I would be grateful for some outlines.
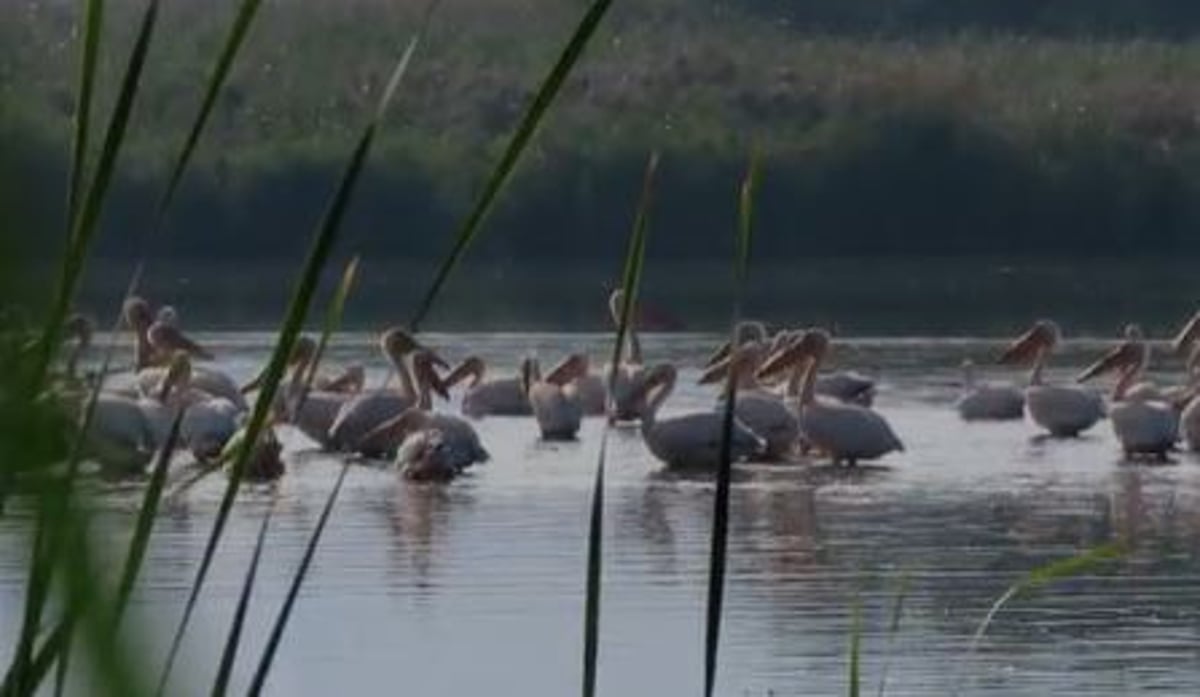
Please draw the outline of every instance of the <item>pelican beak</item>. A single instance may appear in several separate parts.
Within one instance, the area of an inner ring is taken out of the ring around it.
[[[1136,363],[1138,359],[1138,345],[1132,342],[1128,341],[1122,343],[1088,367],[1077,376],[1076,381],[1082,383],[1101,375],[1108,373],[1127,369]]]
[[[723,381],[726,377],[730,368],[731,362],[731,358],[726,351],[723,359],[718,360],[709,363],[698,380],[698,384],[702,385],[717,384]]]
[[[1032,362],[1039,352],[1047,346],[1047,341],[1039,327],[1035,327],[1024,334],[1009,345],[997,360],[1000,365],[1024,365]]]
[[[265,379],[266,370],[265,369],[257,375],[250,381],[240,387],[240,392],[243,394],[247,394],[260,388]]]
[[[786,370],[795,365],[798,361],[808,358],[811,354],[804,342],[796,341],[789,346],[775,353],[766,360],[757,372],[756,377],[761,381],[767,381],[780,378]]]
[[[725,341],[715,352],[711,354],[704,364],[706,368],[710,368],[715,365],[727,360],[731,350],[731,344],[729,341]]]
[[[1195,343],[1200,333],[1200,312],[1197,312],[1181,330],[1172,343],[1172,348],[1177,355],[1183,355],[1191,345]]]

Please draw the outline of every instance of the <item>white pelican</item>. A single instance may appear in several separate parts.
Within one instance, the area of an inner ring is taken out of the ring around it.
[[[670,469],[687,470],[714,471],[720,468],[724,415],[713,410],[660,419],[658,412],[673,390],[677,379],[677,371],[673,365],[661,364],[649,370],[633,396],[638,403],[641,433],[650,452]],[[735,418],[731,435],[731,455],[733,463],[753,458],[761,454],[766,445],[761,438]]]
[[[462,413],[473,418],[480,418],[487,415],[510,416],[529,416],[533,413],[520,376],[485,381],[486,366],[483,360],[477,356],[470,356],[464,360],[442,379],[443,386],[448,390],[464,380],[468,381],[462,400],[461,407]],[[527,357],[521,362],[521,375],[525,371],[527,363],[533,359]]]
[[[329,431],[342,406],[353,397],[355,393],[323,390],[312,386],[306,392],[305,383],[312,361],[316,360],[316,342],[309,336],[299,336],[296,341],[288,364],[292,371],[289,380],[277,391],[273,406],[273,416],[277,422],[290,424],[323,449],[332,448]],[[240,389],[247,393],[258,388],[265,376],[265,370]]]
[[[588,361],[584,355],[576,353],[570,355],[543,377],[540,376],[536,360],[526,366],[523,376],[523,383],[543,438],[547,440],[574,440],[581,426],[583,407],[575,380],[587,370]]]
[[[1149,360],[1149,350],[1137,325],[1128,325],[1125,331],[1126,340],[1083,371],[1078,378],[1079,383],[1110,372],[1120,374],[1110,400],[1114,403],[1109,412],[1114,432],[1127,456],[1152,455],[1163,461],[1178,439],[1180,417],[1179,410],[1170,402],[1130,395],[1129,391],[1144,370]]]
[[[628,422],[636,420],[638,405],[630,397],[645,378],[645,370],[640,341],[637,334],[636,312],[632,312],[626,331],[627,350],[622,352],[622,360],[613,376],[613,389],[611,397],[613,408],[610,420],[614,422]],[[617,289],[612,292],[609,299],[609,313],[615,330],[619,328],[621,311],[624,300],[624,289]],[[606,362],[601,372],[602,388],[606,388],[612,366]]]
[[[462,471],[455,463],[457,457],[448,446],[444,433],[436,429],[422,429],[414,432],[405,438],[397,453],[396,463],[405,479],[426,482],[448,482],[457,477]]]
[[[396,465],[404,472],[427,470],[431,467],[448,468],[458,474],[475,464],[487,462],[491,457],[482,444],[475,430],[468,421],[453,415],[428,411],[428,407],[417,406],[407,410],[399,416],[382,425],[371,434],[368,439],[388,438],[400,443],[396,450]],[[414,449],[413,437],[417,437],[422,446]]]
[[[780,396],[762,389],[754,375],[762,362],[762,351],[758,346],[744,345],[731,355],[709,367],[701,376],[699,384],[711,384],[719,382],[727,387],[728,370],[736,370],[735,383],[738,387],[734,411],[738,420],[763,440],[765,447],[758,455],[759,460],[774,462],[785,460],[792,454],[800,436],[800,427],[796,416]],[[728,393],[724,391],[716,407],[718,413],[723,412]]]
[[[1095,425],[1105,414],[1103,399],[1098,393],[1072,385],[1051,385],[1043,383],[1043,371],[1048,358],[1060,340],[1061,334],[1057,324],[1050,320],[1036,321],[1031,329],[1012,343],[1000,357],[999,362],[1006,365],[1032,365],[1028,386],[1025,393],[1027,411],[1032,421],[1056,437],[1074,437]]]
[[[172,362],[159,388],[160,399],[168,409],[168,413],[173,414],[175,410],[183,410],[180,432],[181,443],[189,449],[198,461],[206,463],[218,458],[227,443],[237,431],[240,425],[242,411],[227,399],[220,397],[214,397],[204,390],[193,389],[190,384],[192,367],[187,352],[178,352]]]
[[[875,380],[856,371],[836,371],[816,376],[815,392],[818,396],[829,397],[848,403],[869,407],[873,404],[876,391]],[[765,340],[761,340],[758,345],[762,346],[760,364],[773,354],[802,337],[803,331],[779,330],[768,344]],[[750,323],[750,329],[765,336],[765,330],[759,322]],[[754,371],[750,371],[751,378],[744,387],[755,385]]]
[[[1023,418],[1025,403],[1025,393],[1011,382],[977,382],[975,378],[975,364],[968,359],[962,363],[963,377],[963,393],[955,406],[961,418],[967,421],[975,421],[1014,420]]]
[[[801,365],[805,367],[799,398],[799,424],[805,438],[809,443],[832,457],[834,464],[844,463],[852,467],[860,461],[877,459],[893,451],[903,451],[903,445],[886,420],[875,411],[860,405],[816,399],[815,384],[820,365],[829,350],[830,337],[823,329],[807,330],[802,337],[767,360],[759,371],[759,377],[769,378]]]
[[[350,398],[340,409],[329,431],[329,439],[333,449],[357,452],[370,457],[385,453],[381,451],[363,452],[358,447],[363,444],[364,437],[376,428],[416,404],[418,399],[417,387],[405,361],[406,356],[422,348],[418,342],[401,329],[393,328],[383,334],[380,341],[380,348],[400,382],[400,390],[392,390],[386,385],[380,389],[361,393]],[[422,351],[420,355],[426,360],[444,366],[444,362],[435,353]]]

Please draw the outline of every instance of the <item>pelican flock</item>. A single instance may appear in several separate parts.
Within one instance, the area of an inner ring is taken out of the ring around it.
[[[298,337],[270,411],[271,430],[246,477],[271,481],[283,475],[282,446],[273,429],[290,429],[315,449],[393,465],[407,480],[449,482],[492,458],[473,422],[497,418],[532,419],[544,440],[577,440],[586,418],[603,416],[607,424],[636,423],[649,456],[669,470],[711,472],[720,466],[726,401],[735,400],[730,450],[733,461],[800,465],[826,462],[845,467],[890,458],[906,448],[884,413],[874,409],[877,381],[855,371],[821,372],[837,342],[821,328],[783,329],[771,333],[762,322],[743,322],[697,366],[696,384],[716,388],[714,406],[671,413],[668,403],[685,368],[670,362],[646,363],[635,312],[619,365],[605,364],[594,374],[587,353],[571,353],[543,375],[537,356],[520,356],[515,372],[492,378],[492,368],[478,354],[465,355],[452,370],[439,352],[399,327],[384,330],[377,341],[384,377],[368,388],[368,367],[357,363],[319,371],[317,345],[311,337]],[[1069,380],[1048,378],[1048,363],[1063,339],[1055,321],[1041,318],[995,357],[996,370],[1020,366],[1030,370],[1025,384],[976,379],[976,364],[969,356],[962,364],[962,390],[953,407],[964,421],[981,422],[1027,419],[1046,437],[1069,439],[1086,433],[1106,417],[1125,457],[1163,460],[1181,445],[1200,452],[1200,313],[1196,313],[1169,344],[1185,364],[1183,384],[1161,386],[1145,379],[1152,348],[1138,325],[1128,325],[1114,347]],[[132,338],[132,368],[107,376],[101,387],[86,442],[88,456],[111,474],[142,474],[164,442],[175,418],[181,419],[179,447],[203,467],[229,460],[261,385],[261,375],[241,387],[216,359],[214,351],[184,332],[178,310],[134,297],[125,302],[122,315]],[[66,323],[60,398],[78,414],[88,392],[83,372],[95,327],[83,315],[73,315]],[[618,325],[624,298],[619,290],[608,297],[608,317]],[[1109,374],[1115,378],[1107,397],[1087,384]],[[458,415],[434,405],[459,390]]]

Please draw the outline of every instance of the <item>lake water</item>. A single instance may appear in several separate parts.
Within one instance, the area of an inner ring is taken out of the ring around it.
[[[739,466],[731,503],[730,560],[719,684],[722,696],[844,694],[854,604],[862,603],[864,691],[874,694],[886,663],[889,695],[949,694],[958,684],[970,695],[1200,694],[1200,459],[1184,453],[1166,467],[1123,464],[1107,421],[1077,441],[1037,441],[1029,423],[963,424],[952,409],[962,357],[984,363],[1000,346],[996,340],[859,339],[837,345],[835,361],[879,375],[878,405],[908,446],[876,467],[846,474],[803,466]],[[476,423],[494,461],[446,487],[405,483],[390,469],[352,468],[279,654],[267,691],[275,695],[383,694],[560,696],[579,690],[587,510],[602,425],[588,422],[578,443],[540,444],[532,420],[493,418]],[[610,439],[599,692],[610,696],[699,694],[712,483],[663,477],[635,431],[617,430]],[[238,500],[169,694],[199,694],[212,679],[258,526],[269,504],[275,512],[234,689],[243,687],[336,473],[339,459],[309,451],[301,437],[288,433],[290,473],[275,487],[250,488]],[[134,603],[136,618],[158,631],[139,640],[149,673],[158,669],[203,549],[225,481],[219,475],[199,484],[161,515]],[[1012,602],[999,616],[973,658],[966,655],[969,638],[995,598],[1030,568],[1113,540],[1131,544],[1132,556],[1100,573],[1060,583]],[[474,351],[508,372],[525,351],[553,361],[568,350],[585,349],[602,362],[609,338],[601,335],[428,335],[425,339],[453,360]],[[686,366],[668,411],[710,409],[714,393],[695,385],[696,366],[717,338],[699,335],[650,335],[645,340],[647,359]],[[19,514],[0,521],[0,657],[7,656],[19,617],[27,520]],[[125,486],[101,486],[96,536],[116,553],[125,542],[139,490]],[[248,377],[265,358],[269,337],[262,334],[200,334],[219,351],[230,371]],[[331,361],[368,360],[377,381],[383,370],[364,333],[339,337]],[[1097,341],[1070,342],[1055,360],[1061,380],[1103,348]],[[910,585],[900,630],[889,648],[887,627],[893,598],[905,577]]]

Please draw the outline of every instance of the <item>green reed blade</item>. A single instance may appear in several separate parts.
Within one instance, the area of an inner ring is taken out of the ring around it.
[[[359,257],[355,256],[347,265],[337,288],[327,310],[324,326],[313,358],[304,378],[302,389],[295,409],[298,413],[303,407],[316,376],[319,366],[332,335],[340,326],[346,302],[356,280],[359,263]]]
[[[306,316],[322,272],[330,257],[344,217],[360,175],[373,145],[376,133],[395,92],[428,25],[428,17],[426,23],[412,39],[395,67],[373,115],[366,125],[349,160],[315,234],[268,365],[260,392],[246,429],[246,436],[233,464],[225,491],[197,573],[193,581],[182,617],[174,635],[156,694],[162,694],[221,537],[248,462],[265,426],[274,398]]]
[[[608,433],[606,428],[602,433],[593,489],[589,522],[585,601],[583,669],[582,697],[594,697],[596,684],[602,580],[603,516]],[[654,180],[659,160],[658,152],[653,152],[648,160],[641,197],[635,217],[625,258],[622,279],[623,299],[607,381],[608,413],[616,413],[614,400],[616,375],[623,357],[624,340],[630,320],[634,301],[639,287],[645,252],[645,240]]]
[[[159,508],[170,463],[179,443],[185,408],[176,409],[166,440],[157,454],[148,485],[145,491],[119,583],[113,610],[114,632],[118,628],[141,569]]]
[[[856,598],[853,606],[848,668],[848,697],[860,697],[860,666],[862,627],[862,608],[860,599]]]
[[[711,697],[715,688],[718,660],[727,558],[729,501],[732,470],[732,436],[737,397],[736,371],[730,369],[726,378],[719,468],[717,473],[713,507],[713,519],[711,531],[705,641],[705,695]],[[737,327],[741,320],[741,307],[748,267],[752,237],[753,205],[759,173],[759,158],[756,151],[751,157],[749,166],[741,186],[739,200],[739,221],[734,272],[734,293],[730,345],[737,348]]]
[[[879,686],[877,693],[878,697],[884,697],[890,668],[894,654],[894,643],[898,634],[903,614],[904,607],[911,584],[911,577],[905,572],[900,578],[899,587],[893,602],[888,631]]]
[[[246,574],[239,600],[223,652],[218,672],[211,693],[212,697],[219,697],[226,694],[229,680],[236,658],[244,624],[257,573],[266,535],[272,515],[274,498],[272,504],[268,509],[261,523],[249,567]]]
[[[72,623],[64,619],[59,622],[44,641],[41,647],[25,668],[22,676],[10,673],[0,685],[0,695],[7,697],[18,695],[33,694],[38,686],[44,681],[51,667],[64,651],[64,645],[70,638]],[[29,686],[28,690],[18,683],[19,679]]]
[[[79,197],[84,175],[87,153],[90,142],[90,125],[98,54],[105,7],[104,0],[83,0],[84,16],[76,110],[74,116],[74,135],[68,189],[68,204],[66,222],[68,234],[78,209]]]
[[[166,188],[157,206],[155,227],[159,227],[171,203],[193,154],[204,131],[220,93],[225,84],[234,62],[257,15],[262,0],[243,0],[240,5],[209,78],[199,112],[194,120],[184,144],[173,165]]]
[[[121,150],[140,83],[141,76],[158,17],[159,0],[150,0],[142,16],[135,44],[122,80],[114,109],[108,125],[93,179],[71,224],[71,229],[60,275],[43,332],[38,342],[33,369],[29,377],[28,395],[36,395],[45,383],[56,348],[61,339],[64,322],[75,295],[91,243],[105,203],[119,154]]]
[[[343,465],[333,488],[330,493],[306,548],[300,564],[295,573],[287,595],[274,624],[267,643],[247,693],[248,697],[254,697],[260,694],[264,686],[301,587],[306,577],[320,540],[350,467],[349,461]]]
[[[1008,588],[993,603],[972,637],[967,650],[967,659],[959,663],[959,671],[954,681],[955,688],[952,694],[957,695],[960,691],[962,679],[961,669],[975,653],[980,642],[1000,610],[1012,599],[1029,593],[1051,583],[1081,575],[1123,558],[1128,554],[1128,549],[1120,543],[1112,543],[1096,547],[1071,557],[1055,561],[1036,568],[1019,581]]]
[[[519,159],[559,92],[561,87],[596,31],[613,0],[594,0],[559,57],[557,62],[544,80],[513,135],[501,159],[489,178],[478,200],[458,232],[450,251],[419,304],[409,325],[412,331],[416,332],[430,310],[442,287],[483,224],[495,201],[514,171]]]

